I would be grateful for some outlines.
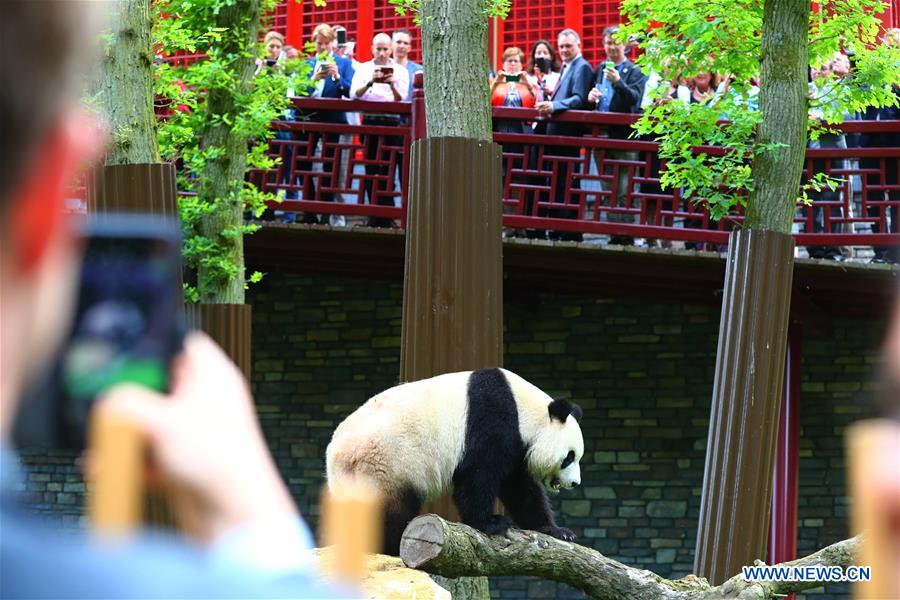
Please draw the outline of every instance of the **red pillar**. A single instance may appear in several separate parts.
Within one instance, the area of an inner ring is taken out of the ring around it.
[[[287,1],[287,7],[286,30],[286,43],[293,46],[302,52],[304,47],[303,32],[303,2]]]
[[[777,564],[795,559],[797,548],[797,525],[799,421],[801,343],[801,327],[793,323],[789,328],[785,367],[784,390],[780,418],[777,448],[773,476],[773,493],[770,526],[768,560],[769,564]]]
[[[375,0],[359,0],[357,5],[358,19],[356,55],[356,59],[360,62],[365,62],[372,59],[372,40],[375,34],[374,27]]]
[[[565,0],[564,7],[564,24],[566,28],[574,29],[580,36],[584,36],[583,7],[583,0]]]

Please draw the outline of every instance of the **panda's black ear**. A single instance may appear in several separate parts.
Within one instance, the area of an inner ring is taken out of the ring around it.
[[[581,423],[583,414],[582,408],[578,405],[572,402],[571,407],[571,414],[579,424]]]
[[[580,418],[581,409],[575,405],[564,399],[554,399],[548,406],[549,415],[551,419],[556,419],[561,422],[565,422],[569,415],[573,414],[574,410],[577,410],[578,416],[576,419]]]

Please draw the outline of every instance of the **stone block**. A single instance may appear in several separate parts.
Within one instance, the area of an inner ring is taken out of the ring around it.
[[[651,517],[668,518],[677,518],[685,516],[687,509],[687,501],[674,501],[660,500],[648,502],[647,507],[647,515]]]

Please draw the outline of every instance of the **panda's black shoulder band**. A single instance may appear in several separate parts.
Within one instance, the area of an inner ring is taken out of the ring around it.
[[[554,418],[564,423],[570,414],[579,422],[581,421],[582,411],[579,406],[564,399],[554,399],[548,406],[549,414],[551,418]]]

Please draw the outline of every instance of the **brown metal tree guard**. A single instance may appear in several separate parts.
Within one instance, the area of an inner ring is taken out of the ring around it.
[[[400,382],[408,382],[449,372],[503,366],[502,236],[502,191],[500,171],[501,148],[496,143],[466,138],[424,138],[424,100],[421,75],[417,75],[413,103],[419,103],[414,112],[413,131],[418,140],[411,147],[401,341]],[[426,511],[438,513],[452,519],[459,518],[448,497],[424,507]]]
[[[696,575],[705,577],[715,586],[757,559],[765,560],[771,502],[775,441],[777,435],[783,383],[793,265],[793,240],[790,234],[761,230],[740,230],[732,234],[727,259],[730,264],[725,283],[711,416],[694,569]],[[767,346],[761,340],[776,339],[775,345]],[[763,283],[754,287],[748,284],[754,281]]]

